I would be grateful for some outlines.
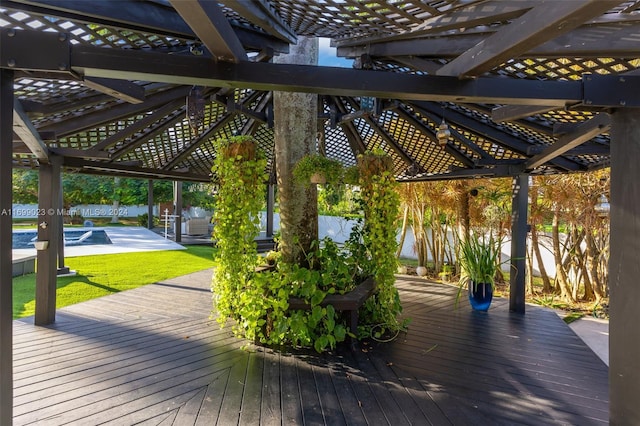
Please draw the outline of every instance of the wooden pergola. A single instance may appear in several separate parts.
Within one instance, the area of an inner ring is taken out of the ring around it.
[[[146,0],[142,1],[0,0],[0,211],[11,211],[11,168],[38,168],[40,175],[40,218],[39,239],[50,241],[50,249],[38,251],[37,325],[55,322],[55,279],[60,222],[55,213],[60,207],[60,170],[151,179],[208,182],[214,153],[212,140],[237,134],[251,134],[269,156],[268,171],[273,175],[273,91],[318,93],[319,119],[317,144],[320,151],[349,165],[366,149],[382,149],[394,159],[397,180],[406,181],[511,176],[514,180],[513,258],[524,263],[528,176],[580,172],[611,166],[610,405],[612,423],[640,421],[640,371],[634,363],[640,356],[640,334],[632,325],[640,319],[632,302],[640,300],[640,286],[635,285],[638,258],[640,170],[634,163],[640,154],[640,74],[640,2],[633,0],[437,0],[304,0]],[[12,410],[11,215],[0,216],[0,423],[10,423]],[[329,37],[339,56],[353,60],[353,68],[280,64],[270,59],[287,51],[301,37]],[[524,312],[524,276],[516,276],[511,283],[510,309],[516,314]],[[440,142],[436,135],[443,121],[449,126],[450,137]]]

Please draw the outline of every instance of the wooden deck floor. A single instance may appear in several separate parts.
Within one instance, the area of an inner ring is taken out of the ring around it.
[[[353,351],[346,346],[332,354],[278,353],[237,340],[210,319],[210,270],[86,302],[60,310],[54,327],[35,327],[27,320],[14,321],[14,424],[63,425],[134,425],[294,425],[298,424],[427,425],[569,424],[574,425],[602,424],[608,421],[607,367],[552,311],[530,306],[525,316],[509,314],[506,301],[497,299],[488,314],[472,312],[465,304],[453,311],[454,288],[419,280],[398,279],[406,315],[413,318],[409,331],[387,344],[363,344]]]

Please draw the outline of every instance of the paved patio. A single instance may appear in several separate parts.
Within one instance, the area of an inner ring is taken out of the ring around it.
[[[14,425],[111,424],[177,425],[338,424],[401,425],[604,424],[608,422],[608,368],[552,310],[528,305],[526,316],[509,314],[507,300],[497,299],[488,314],[473,312],[463,303],[457,311],[452,308],[456,288],[407,277],[397,279],[407,316],[413,319],[408,332],[388,344],[365,343],[352,352],[346,345],[332,354],[318,355],[307,351],[277,352],[236,339],[210,319],[210,270],[201,272],[59,309],[56,323],[49,327],[34,327],[29,318],[14,321]]]

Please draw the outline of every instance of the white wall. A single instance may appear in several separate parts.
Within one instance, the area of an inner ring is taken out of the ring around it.
[[[348,238],[355,221],[333,216],[319,216],[318,223],[318,228],[319,238],[330,237],[335,241],[339,243],[345,242]],[[550,278],[555,277],[555,265],[551,248],[551,239],[541,235],[540,240],[542,256],[546,271]],[[412,231],[408,229],[402,249],[401,253],[401,257],[411,259],[418,259],[413,248],[415,240]],[[505,261],[509,259],[511,254],[511,241],[507,240],[503,243],[502,250],[502,260]],[[266,212],[261,212],[261,224],[263,233],[266,229]],[[279,222],[279,215],[274,213],[274,231],[276,232],[280,229]],[[539,271],[538,262],[534,260],[534,275],[539,277]],[[507,263],[503,264],[503,271],[509,271],[509,264]],[[400,234],[396,240],[400,241]],[[528,244],[532,244],[529,239]]]

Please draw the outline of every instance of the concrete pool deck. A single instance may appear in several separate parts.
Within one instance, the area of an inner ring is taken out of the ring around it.
[[[181,250],[186,248],[183,246],[163,237],[144,227],[96,227],[88,228],[66,228],[69,230],[80,231],[84,232],[92,230],[104,230],[113,244],[85,245],[65,246],[64,251],[65,257],[71,257],[91,255],[110,254],[132,252],[140,252],[160,250]],[[16,258],[35,255],[36,251],[34,247],[26,249],[12,249],[12,257]],[[33,232],[35,230],[24,230]]]

